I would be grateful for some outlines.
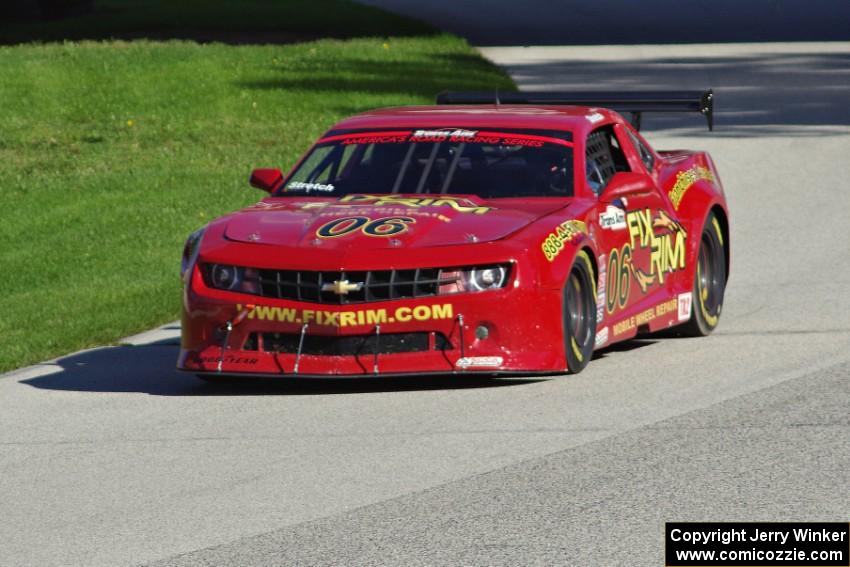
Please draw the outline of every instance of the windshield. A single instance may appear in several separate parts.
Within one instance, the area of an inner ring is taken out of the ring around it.
[[[526,133],[510,133],[446,128],[442,129],[366,132],[331,135],[320,140],[276,195],[305,195],[339,196],[354,193],[384,194],[397,193],[462,194],[475,195],[485,199],[517,197],[550,196],[573,196],[573,153],[568,133],[540,135]]]

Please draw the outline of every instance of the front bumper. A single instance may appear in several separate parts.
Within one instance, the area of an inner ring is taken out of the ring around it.
[[[202,374],[215,373],[252,376],[288,376],[359,377],[381,375],[453,373],[458,372],[496,374],[559,372],[565,370],[560,292],[536,288],[525,289],[514,284],[496,291],[341,305],[329,305],[259,297],[207,288],[196,267],[184,294],[181,350],[177,366],[181,370]]]

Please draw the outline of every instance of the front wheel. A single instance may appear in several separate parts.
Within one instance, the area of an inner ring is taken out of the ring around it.
[[[563,305],[564,333],[567,367],[568,373],[575,374],[581,371],[590,360],[593,352],[596,329],[596,284],[592,264],[588,255],[585,251],[579,251],[569,274],[564,290]]]
[[[726,259],[723,235],[715,213],[711,213],[707,218],[702,232],[693,287],[693,306],[691,318],[682,328],[682,333],[688,336],[706,336],[714,330],[719,322],[724,296],[727,277]]]

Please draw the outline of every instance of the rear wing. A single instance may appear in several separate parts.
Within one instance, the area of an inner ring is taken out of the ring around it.
[[[609,108],[618,112],[631,114],[631,123],[636,129],[640,129],[642,112],[696,112],[705,115],[709,130],[713,130],[713,91],[709,89],[704,91],[636,91],[628,92],[610,91],[544,92],[502,92],[496,91],[456,92],[444,91],[437,95],[437,105],[492,104],[563,105],[590,106]]]

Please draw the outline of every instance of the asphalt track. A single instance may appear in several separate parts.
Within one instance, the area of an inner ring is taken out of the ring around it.
[[[230,389],[211,387],[174,371],[174,328],[129,341],[135,344],[80,353],[0,377],[0,565],[468,565],[662,565],[664,521],[733,520],[848,520],[850,516],[850,252],[850,109],[850,43],[670,46],[486,48],[484,54],[504,65],[525,88],[685,88],[711,86],[717,91],[717,129],[706,133],[698,119],[645,119],[646,136],[658,148],[692,147],[709,149],[720,169],[732,211],[733,269],[723,317],[718,331],[709,338],[635,341],[602,351],[582,375],[541,380],[409,379],[262,384]]]

